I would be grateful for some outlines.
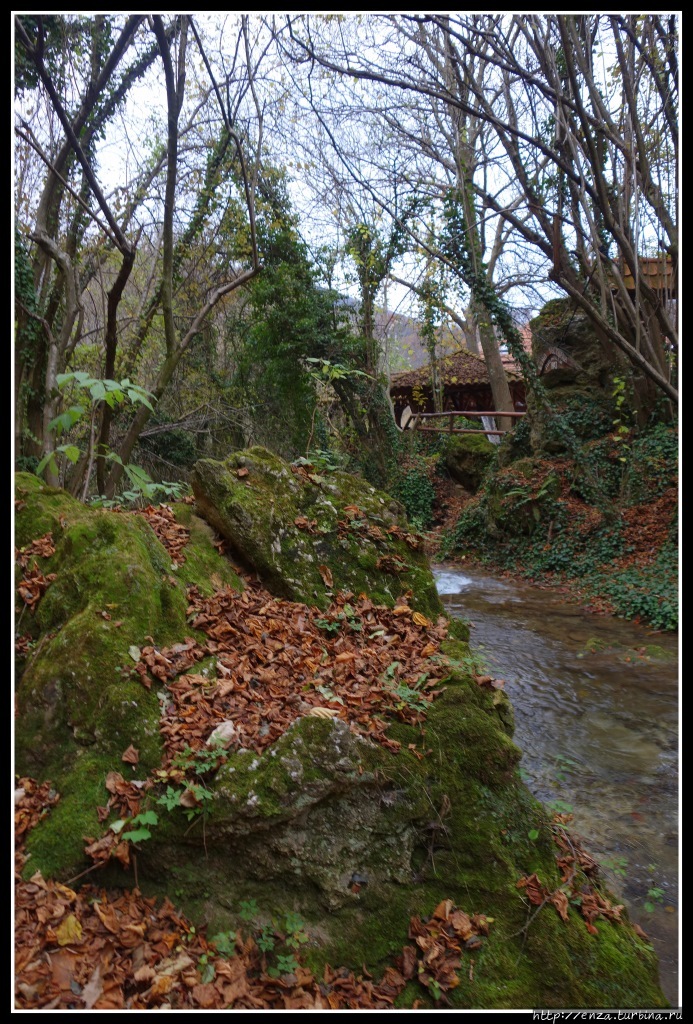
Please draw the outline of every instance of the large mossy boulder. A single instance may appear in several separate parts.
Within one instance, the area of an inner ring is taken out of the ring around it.
[[[192,484],[199,512],[225,538],[239,559],[257,572],[268,589],[275,595],[325,608],[338,590],[368,594],[374,602],[392,606],[402,594],[412,590],[412,607],[433,618],[442,611],[429,565],[421,545],[408,526],[402,506],[388,495],[375,489],[360,477],[337,471],[322,476],[301,466],[293,466],[262,447],[236,452],[222,462],[204,458],[194,466]]]
[[[192,632],[186,622],[187,602],[184,584],[194,581],[209,593],[217,585],[243,586],[229,564],[217,555],[210,528],[182,505],[180,514],[190,532],[184,563],[175,564],[143,516],[88,508],[62,490],[47,487],[35,476],[22,473],[16,475],[15,545],[21,550],[49,534],[55,550],[51,555],[29,559],[45,577],[55,576],[33,609],[21,604],[17,609],[16,632],[25,639],[17,666],[16,772],[51,779],[62,795],[59,805],[42,828],[36,830],[31,840],[41,851],[43,870],[67,869],[83,859],[83,835],[100,831],[95,808],[104,802],[104,780],[109,770],[123,769],[122,754],[130,744],[138,748],[141,768],[145,772],[160,763],[162,750],[158,728],[160,709],[156,692],[143,688],[130,652],[154,638],[161,645],[178,642]]]
[[[245,927],[240,910],[243,901],[255,900],[261,922],[299,912],[311,941],[302,952],[308,964],[320,977],[325,963],[360,970],[364,964],[377,978],[406,943],[411,915],[426,917],[442,900],[451,899],[468,912],[494,919],[489,936],[474,950],[474,983],[466,978],[448,994],[453,1008],[524,1008],[530,1006],[666,1006],[657,984],[655,954],[627,925],[600,921],[592,937],[574,907],[563,921],[552,905],[528,908],[517,881],[535,874],[550,891],[562,886],[549,817],[528,792],[517,771],[521,754],[509,735],[512,728],[507,699],[481,689],[466,673],[467,644],[452,641],[446,645],[449,670],[445,690],[428,711],[423,747],[419,728],[398,724],[390,730],[403,744],[397,755],[351,732],[342,721],[303,717],[260,756],[244,750],[233,754],[219,772],[206,821],[191,829],[180,809],[158,827],[139,855],[140,885],[153,894],[173,885],[185,910],[212,933]],[[413,986],[400,997],[404,1007],[422,993]]]
[[[411,915],[427,917],[442,900],[451,900],[470,915],[483,915],[488,931],[465,955],[457,986],[448,991],[451,1008],[604,1007],[663,1007],[654,954],[627,923],[600,918],[592,935],[573,903],[531,905],[517,883],[535,876],[550,894],[566,888],[558,865],[554,823],[523,784],[518,768],[521,753],[512,740],[512,710],[503,692],[483,688],[471,674],[469,646],[462,640],[445,640],[434,655],[443,677],[423,720],[389,718],[389,746],[353,732],[346,721],[303,713],[259,753],[236,747],[208,780],[204,808],[149,796],[159,818],[137,850],[138,884],[148,896],[170,896],[208,933],[246,927],[240,901],[255,900],[265,923],[296,911],[304,917],[309,941],[301,955],[321,978],[325,963],[379,975],[408,942]],[[142,516],[89,509],[29,476],[17,478],[17,543],[22,549],[50,532],[56,551],[36,557],[48,585],[33,611],[19,612],[20,626],[28,619],[29,652],[18,665],[17,772],[52,780],[62,798],[31,832],[26,870],[67,880],[84,869],[83,836],[101,836],[118,812],[98,816],[96,808],[105,804],[107,773],[117,770],[139,786],[161,770],[160,718],[171,701],[164,684],[147,689],[131,671],[130,646],[173,644],[195,634],[182,584],[189,581],[216,600],[216,589],[239,583],[188,505],[177,511],[191,533],[183,562],[173,562]],[[308,481],[279,492],[255,486],[269,508],[270,550],[285,552],[280,523],[307,515],[326,527],[333,546],[310,552],[344,586],[352,586],[353,570],[340,575],[345,553],[337,523],[352,509],[364,510],[381,532],[401,521],[384,496],[345,476],[329,492]],[[287,465],[252,451],[224,471],[282,477]],[[183,683],[203,700],[230,672],[218,663]],[[251,482],[237,504],[251,510],[246,521],[258,551],[264,550]],[[131,888],[135,879],[114,858],[98,877],[101,884]],[[287,636],[267,618],[266,632],[251,640],[284,649]],[[427,994],[412,981],[399,998],[402,1007]],[[139,748],[139,764],[125,764],[121,756],[128,745]],[[307,549],[286,547],[286,559],[303,557]],[[242,630],[242,620],[232,617],[227,626]],[[243,608],[248,592],[233,599]],[[414,563],[426,580],[424,561]],[[297,700],[306,687],[297,679]],[[337,520],[327,518],[327,500]]]
[[[580,443],[602,437],[610,431],[618,414],[614,394],[614,376],[626,373],[626,367],[615,358],[613,346],[606,338],[600,338],[584,312],[567,299],[556,299],[547,303],[536,318],[530,321],[533,357],[541,373],[541,382],[547,392],[552,412],[531,403],[528,416],[531,449],[536,454],[559,455],[571,452],[570,436]],[[569,433],[561,429],[558,417],[569,427]]]
[[[469,435],[454,436],[447,440],[443,454],[443,462],[453,480],[459,483],[473,495],[477,492],[484,478],[495,461],[496,447],[485,435]]]

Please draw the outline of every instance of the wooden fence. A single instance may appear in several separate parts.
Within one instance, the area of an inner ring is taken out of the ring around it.
[[[426,432],[440,432],[469,434],[476,433],[502,435],[508,432],[507,430],[476,428],[460,428],[454,426],[454,420],[463,417],[469,419],[487,417],[499,418],[504,417],[517,419],[525,416],[527,412],[505,411],[467,411],[451,410],[453,411],[426,413],[414,413],[406,428]],[[445,419],[449,421],[446,425],[436,426],[437,425],[426,426],[422,425],[422,420]]]

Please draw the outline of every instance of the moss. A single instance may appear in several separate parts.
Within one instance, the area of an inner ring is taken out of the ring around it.
[[[209,596],[226,585],[239,592],[244,589],[243,583],[227,557],[221,556],[214,545],[215,534],[208,524],[193,512],[190,505],[179,503],[172,507],[177,521],[189,530],[189,540],[183,551],[186,560],[173,570],[182,585],[195,584],[204,596]]]
[[[108,795],[105,785],[106,776],[113,767],[111,760],[92,751],[77,749],[69,766],[64,766],[61,782],[55,787],[61,798],[50,812],[30,834],[27,841],[27,851],[30,856],[24,868],[24,877],[30,877],[38,869],[46,878],[55,877],[65,882],[83,870],[85,860],[83,850],[87,838],[95,839],[102,834],[103,826],[99,821],[96,808],[106,803]]]
[[[37,643],[22,667],[17,689],[18,714],[15,731],[17,771],[51,781],[65,796],[49,823],[41,823],[32,837],[35,865],[50,873],[59,869],[61,854],[72,867],[82,857],[82,831],[71,826],[79,800],[75,779],[84,779],[83,765],[99,764],[99,800],[88,801],[91,834],[100,832],[93,807],[106,802],[102,782],[109,770],[126,771],[120,756],[130,744],[138,748],[141,777],[160,763],[162,748],[158,727],[160,711],[155,689],[146,690],[135,672],[129,648],[145,646],[148,636],[163,647],[194,633],[186,621],[185,577],[197,579],[210,593],[216,582],[241,585],[235,573],[213,547],[207,526],[191,516],[191,538],[186,550],[186,569],[171,583],[170,558],[142,516],[89,509],[58,489],[49,488],[25,473],[17,476],[17,496],[21,502],[16,515],[16,542],[22,546],[52,531],[56,551],[49,558],[37,558],[43,572],[57,574],[30,620]]]
[[[464,643],[468,642],[470,638],[470,623],[460,618],[455,618],[448,621],[448,636],[453,639],[457,640]]]
[[[446,440],[443,455],[444,463],[451,477],[472,493],[477,491],[496,458],[496,446],[490,442],[484,434],[472,435],[455,435]]]
[[[266,450],[258,447],[233,454],[223,463],[207,459],[196,463],[193,476],[193,487],[201,514],[229,541],[239,559],[259,573],[270,590],[276,595],[326,608],[337,590],[366,593],[390,607],[407,591],[412,591],[412,606],[432,617],[443,611],[426,556],[421,550],[413,550],[404,540],[386,532],[392,526],[409,531],[401,505],[360,478],[339,472],[312,479],[293,473],[290,465]],[[332,587],[327,587],[319,566],[328,566],[333,578]],[[353,518],[345,508],[355,506],[365,514]],[[308,530],[296,524],[298,520],[316,524]],[[370,535],[367,528],[377,527],[381,537]]]

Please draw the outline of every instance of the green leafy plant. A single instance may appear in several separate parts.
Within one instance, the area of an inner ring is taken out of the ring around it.
[[[226,748],[216,743],[194,750],[188,746],[181,752],[175,755],[171,762],[172,767],[179,769],[188,774],[193,774],[200,777],[218,769],[220,765],[226,758]]]
[[[427,467],[410,469],[395,485],[392,490],[393,496],[400,500],[404,506],[410,523],[416,530],[424,530],[429,528],[433,521],[433,506],[435,499],[435,491],[429,477]]]
[[[338,633],[341,627],[341,623],[340,619],[344,616],[338,615],[336,619],[330,620],[322,618],[314,620],[316,626],[325,632],[331,635]]]
[[[226,758],[226,749],[217,743],[197,750],[187,747],[173,758],[169,769],[162,769],[157,773],[161,781],[168,781],[165,791],[157,797],[156,802],[170,811],[180,807],[189,821],[204,815],[207,804],[214,799],[214,794],[202,784],[201,779],[215,771]],[[176,787],[170,784],[170,778],[179,783]]]
[[[664,902],[664,890],[656,886],[652,886],[648,889],[647,898],[643,905],[645,909],[648,913],[653,913],[657,905],[662,905]]]
[[[628,859],[622,856],[615,856],[604,859],[602,862],[603,867],[614,875],[622,879],[627,878]]]
[[[205,984],[213,981],[216,975],[216,970],[214,966],[210,961],[209,954],[205,953],[198,958],[198,969],[201,973],[201,982]]]
[[[259,912],[259,909],[257,903],[253,898],[249,900],[240,901],[240,906],[239,915],[241,919],[247,923],[253,922],[256,918]]]
[[[553,774],[557,782],[565,782],[568,773],[578,767],[578,762],[571,758],[561,754],[557,754],[554,760],[555,769]]]
[[[116,835],[120,835],[122,841],[140,842],[151,838],[152,833],[146,826],[150,825],[154,826],[158,824],[158,815],[152,810],[146,810],[129,819],[121,819],[111,824],[110,828]],[[127,826],[127,831],[122,830]]]
[[[546,804],[548,810],[554,815],[563,814],[572,814],[574,809],[573,805],[561,799],[557,799]]]
[[[284,929],[287,935],[285,942],[290,948],[297,949],[302,945],[308,942],[309,938],[305,928],[305,922],[299,913],[289,912],[285,915],[284,922]]]
[[[232,930],[218,933],[210,938],[210,942],[214,944],[219,954],[223,956],[232,956],[235,952],[236,932]]]
[[[278,954],[276,960],[276,966],[269,967],[267,973],[272,977],[280,977],[283,975],[292,973],[298,968],[299,964],[297,958],[292,954]]]
[[[442,990],[440,985],[438,981],[433,977],[428,984],[428,988],[433,998],[436,1002],[440,1001],[442,994]]]
[[[260,950],[264,953],[272,952],[274,950],[276,942],[275,940],[274,925],[272,924],[266,924],[256,936],[256,942]]]
[[[396,707],[398,710],[406,708],[419,712],[424,712],[428,710],[430,702],[421,694],[421,687],[428,677],[428,674],[423,674],[411,687],[402,681],[396,686],[390,686],[388,687],[398,700]]]
[[[300,914],[288,911],[281,919],[273,918],[268,922],[253,927],[253,937],[264,958],[269,958],[270,962],[266,972],[272,977],[277,977],[294,972],[299,965],[295,952],[309,940],[304,921]],[[239,915],[244,922],[254,925],[259,914],[258,903],[253,899],[241,901]],[[217,941],[220,938],[222,946],[230,946],[223,934],[212,939],[219,949]],[[235,939],[235,933],[229,933]]]
[[[614,429],[613,439],[624,451],[618,457],[620,462],[627,462],[627,457],[625,451],[629,447],[626,442],[630,434],[630,428],[625,421],[631,404],[628,400],[627,383],[624,377],[616,375],[613,378],[613,387],[612,394],[617,414],[613,422]]]
[[[95,419],[97,407],[104,401],[111,409],[128,402],[133,405],[143,404],[151,410],[153,395],[145,389],[131,382],[128,378],[119,381],[95,378],[85,372],[57,374],[56,381],[61,390],[70,388],[73,396],[76,391],[79,400],[70,405],[49,423],[48,428],[57,438],[71,430],[79,423],[89,420],[90,426],[86,455],[89,465],[93,461],[95,442]],[[77,463],[83,453],[75,443],[61,444],[43,457],[36,468],[36,474],[41,475],[47,466],[57,476],[56,452],[61,453],[65,459],[73,464]],[[123,464],[116,452],[109,451],[102,454],[105,458],[118,462],[137,489],[150,486],[152,482],[148,475],[138,467]]]

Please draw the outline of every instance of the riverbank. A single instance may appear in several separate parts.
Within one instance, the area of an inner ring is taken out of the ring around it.
[[[610,519],[572,492],[568,481],[563,481],[552,501],[556,512],[546,525],[543,507],[535,529],[504,535],[485,533],[485,520],[489,515],[487,494],[472,495],[448,478],[436,479],[435,524],[426,537],[427,552],[433,563],[443,560],[461,567],[475,567],[498,577],[525,581],[540,590],[549,590],[583,606],[590,613],[627,619],[658,633],[675,633],[678,625],[677,487],[671,486],[654,498],[621,509]],[[531,481],[539,490],[556,471],[547,466],[544,477]],[[525,506],[536,500],[531,493],[519,502]]]
[[[596,616],[559,590],[492,573],[468,560],[435,566],[437,585],[448,614],[471,621],[471,648],[491,675],[502,678],[515,713],[515,741],[524,753],[519,768],[527,785],[548,810],[573,814],[573,826],[598,861],[611,889],[627,904],[630,918],[646,931],[659,956],[663,991],[674,1006],[678,1004],[678,917],[679,855],[678,751],[679,747],[677,637],[663,633],[653,640],[651,632],[633,623],[603,615]]]

